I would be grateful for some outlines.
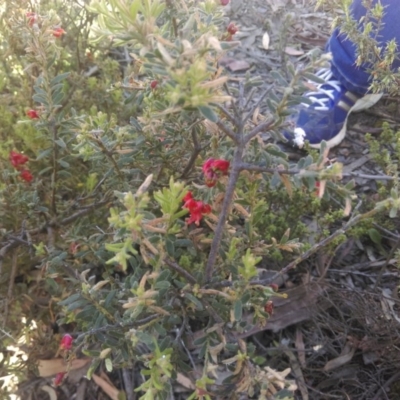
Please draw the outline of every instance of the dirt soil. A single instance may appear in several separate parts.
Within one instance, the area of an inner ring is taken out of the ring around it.
[[[266,330],[250,332],[243,336],[256,346],[258,355],[267,357],[270,366],[280,371],[291,367],[291,376],[299,387],[294,398],[305,400],[344,399],[369,400],[400,399],[400,302],[398,298],[399,272],[394,266],[393,251],[400,243],[398,227],[389,232],[379,227],[387,256],[383,257],[373,243],[349,240],[338,248],[333,258],[320,253],[285,278],[281,288],[290,296],[275,303],[275,313]],[[225,65],[232,75],[242,77],[246,74],[259,75],[267,86],[273,83],[272,70],[284,72],[289,59],[295,66],[305,62],[305,54],[318,48],[322,50],[329,36],[334,13],[339,12],[334,5],[315,11],[315,1],[301,0],[232,0],[226,9],[228,18],[239,27],[239,33],[234,37],[242,43],[225,57]],[[385,97],[369,111],[351,116],[347,137],[340,146],[331,150],[329,157],[343,163],[345,172],[362,174],[355,178],[359,195],[367,195],[372,200],[377,188],[376,180],[364,177],[382,173],[372,160],[363,136],[368,132],[377,136],[381,131],[381,121],[386,120],[395,128],[400,124],[399,100]],[[110,398],[92,381],[80,380],[82,371],[57,390],[58,400],[69,399],[85,400]],[[31,399],[47,399],[52,397],[42,391],[30,392],[35,382],[31,380],[20,389]],[[186,399],[191,393],[184,384],[171,395],[170,399]],[[114,373],[109,376],[115,387],[123,388],[123,373]],[[296,159],[305,154],[288,147],[289,157]],[[235,395],[229,394],[217,398],[230,399]]]

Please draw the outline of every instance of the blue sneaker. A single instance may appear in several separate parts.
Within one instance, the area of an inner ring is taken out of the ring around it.
[[[362,95],[349,91],[334,77],[332,72],[329,68],[325,68],[314,74],[324,80],[324,83],[318,84],[311,82],[316,87],[315,91],[304,94],[303,97],[308,98],[311,104],[302,103],[293,110],[297,111],[288,119],[290,125],[284,135],[294,146],[302,148],[305,140],[309,141],[311,147],[319,149],[321,141],[325,140],[329,148],[336,146],[343,140],[346,134],[346,127],[349,114],[354,111],[360,111],[368,108],[375,104],[382,96],[382,94],[374,94]]]

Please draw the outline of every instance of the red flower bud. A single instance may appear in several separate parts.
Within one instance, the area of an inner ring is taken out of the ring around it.
[[[29,183],[30,182],[33,180],[33,176],[29,170],[22,170],[20,173],[20,177],[25,181]]]
[[[225,6],[229,4],[230,0],[220,0],[220,4],[223,6]]]
[[[264,306],[264,311],[270,315],[270,317],[273,313],[274,305],[272,301],[267,301],[267,302]]]
[[[37,19],[37,14],[33,12],[28,12],[27,11],[26,16],[28,23],[29,26],[33,26]]]
[[[63,381],[66,374],[66,372],[59,372],[61,373],[57,373],[53,381],[53,384],[56,386],[60,386]]]
[[[19,169],[19,167],[29,161],[29,158],[23,154],[12,151],[11,150],[9,157],[11,163],[15,168]]]
[[[277,284],[273,283],[269,285],[273,290],[275,292],[277,292],[279,288],[279,286]]]
[[[230,164],[228,161],[221,159],[215,159],[211,158],[206,161],[203,165],[202,169],[205,177],[205,182],[208,187],[214,187],[218,179],[222,175],[227,175]]]
[[[39,119],[39,115],[37,111],[33,109],[31,109],[27,111],[26,114],[30,119]]]
[[[53,29],[53,36],[57,38],[58,38],[65,34],[66,33],[65,30],[64,30],[60,27]]]
[[[232,22],[230,23],[229,24],[227,28],[227,32],[232,35],[236,34],[238,30],[237,26]]]
[[[66,350],[70,350],[72,347],[73,339],[71,335],[67,334],[65,335],[64,335],[60,343],[60,348]]]
[[[150,88],[153,90],[158,86],[158,82],[157,80],[153,80],[150,84]]]

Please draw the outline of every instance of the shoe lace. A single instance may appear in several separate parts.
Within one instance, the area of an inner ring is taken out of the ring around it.
[[[332,78],[333,74],[330,68],[324,68],[320,70],[314,75],[324,80],[325,82],[317,85],[316,87],[317,91],[307,92],[304,96],[308,98],[312,101],[314,110],[318,110],[325,111],[329,110],[329,102],[335,99],[335,93],[342,91],[341,84],[338,80]],[[310,104],[302,103],[305,107],[310,107]],[[332,89],[327,88],[329,85]]]

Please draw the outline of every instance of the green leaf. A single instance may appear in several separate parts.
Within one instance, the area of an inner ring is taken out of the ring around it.
[[[320,77],[308,72],[303,72],[303,74],[302,75],[311,81],[316,83],[320,83],[321,84],[326,83],[325,80]]]
[[[204,309],[202,304],[196,297],[189,293],[185,293],[184,296],[186,298],[192,302],[196,306],[197,310],[202,311]]]
[[[236,321],[240,321],[242,318],[242,310],[243,312],[242,302],[239,300],[237,300],[234,304],[234,317]]]
[[[32,96],[33,101],[44,104],[46,106],[50,105],[49,104],[48,101],[47,96],[40,94],[36,94]]]
[[[87,375],[86,375],[89,380],[91,379],[93,374],[98,367],[100,365],[101,361],[100,359],[94,359],[92,362],[92,363],[88,370]]]
[[[112,301],[117,293],[117,290],[115,289],[109,292],[105,300],[104,304],[104,308],[108,309],[110,306]]]
[[[61,305],[66,306],[76,301],[77,300],[82,298],[80,293],[75,293],[75,294],[62,301],[57,304]]]
[[[167,238],[166,237],[165,245],[166,243],[166,248],[169,255],[170,256],[174,258],[175,258],[175,250],[174,243],[171,239]]]
[[[163,270],[157,278],[157,282],[162,281],[164,281],[168,279],[171,275],[170,271],[168,269],[164,269],[166,270]]]
[[[64,149],[68,148],[67,147],[67,146],[63,139],[60,138],[60,139],[55,140],[55,143],[60,147]]]
[[[63,168],[70,168],[70,164],[62,159],[59,159],[58,162]]]
[[[212,108],[208,106],[199,106],[198,109],[203,116],[207,119],[215,123],[219,120],[218,115],[214,112]]]
[[[60,104],[64,97],[65,96],[63,92],[55,92],[52,97],[52,100],[55,105],[56,105]]]
[[[48,156],[52,153],[53,149],[54,148],[50,148],[40,151],[36,159],[36,160],[40,160]]]
[[[112,360],[110,358],[106,358],[105,361],[105,366],[108,372],[112,372],[113,368]]]
[[[165,281],[160,281],[155,284],[155,289],[167,289],[171,286],[170,283],[171,282]]]
[[[368,234],[370,238],[373,242],[377,244],[381,244],[382,238],[382,237],[378,230],[374,228],[372,228],[368,230]]]
[[[50,86],[54,87],[53,86],[59,83],[65,79],[70,75],[70,72],[66,72],[58,75],[50,81]]]
[[[83,299],[80,299],[68,305],[67,309],[69,310],[67,311],[73,311],[77,309],[82,308],[86,305],[87,305],[87,300]]]

